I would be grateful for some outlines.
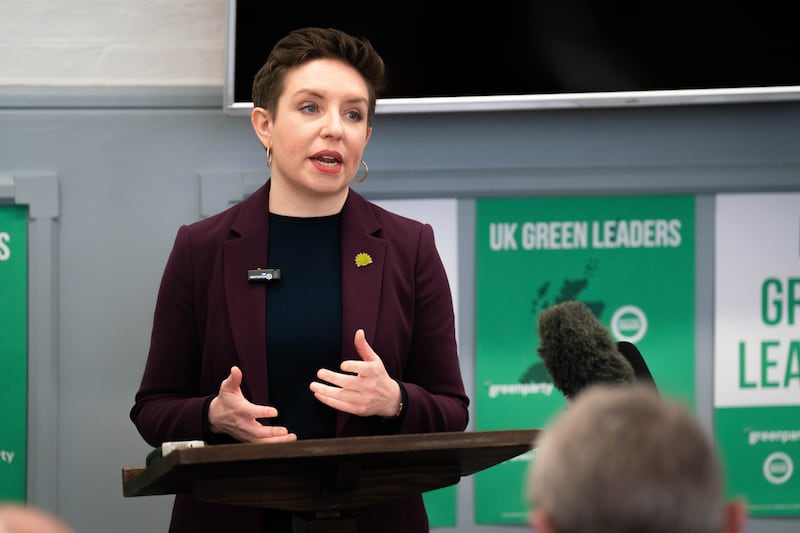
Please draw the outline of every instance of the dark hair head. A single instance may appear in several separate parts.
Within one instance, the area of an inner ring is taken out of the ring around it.
[[[340,60],[356,69],[365,80],[369,94],[368,122],[371,126],[375,111],[376,99],[385,86],[385,68],[383,60],[367,39],[352,36],[340,30],[329,28],[306,27],[292,31],[276,43],[264,64],[255,75],[252,90],[253,102],[255,106],[264,108],[274,115],[278,101],[284,89],[284,79],[288,70],[316,59],[333,59]]]

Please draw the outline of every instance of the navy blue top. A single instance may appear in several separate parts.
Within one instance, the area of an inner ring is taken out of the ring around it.
[[[268,267],[280,269],[280,280],[268,284],[266,302],[266,346],[270,404],[278,409],[279,416],[272,420],[272,424],[285,426],[301,439],[335,437],[336,411],[315,399],[308,385],[316,379],[317,370],[323,367],[338,371],[341,360],[342,311],[340,243],[340,215],[322,217],[300,218],[269,214]]]

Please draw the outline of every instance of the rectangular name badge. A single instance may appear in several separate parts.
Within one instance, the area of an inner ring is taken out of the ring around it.
[[[257,268],[248,270],[248,282],[271,282],[280,280],[280,269],[274,268]]]

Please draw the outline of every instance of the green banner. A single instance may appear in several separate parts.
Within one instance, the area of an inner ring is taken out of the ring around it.
[[[456,514],[457,502],[457,486],[453,485],[423,493],[423,499],[429,519],[429,524],[431,528],[454,527],[457,525],[457,518]]]
[[[723,462],[726,466],[727,492],[730,497],[745,497],[752,516],[786,516],[800,514],[800,476],[796,471],[800,454],[800,429],[798,425],[800,410],[797,406],[774,407],[717,408],[715,412],[715,427]]]
[[[2,411],[0,430],[0,501],[24,501],[26,496],[27,395],[27,212],[27,206],[0,206],[0,292],[0,365],[0,404]]]
[[[544,308],[566,300],[584,301],[617,340],[632,341],[641,351],[662,395],[675,397],[694,409],[695,289],[695,205],[694,196],[629,196],[621,197],[518,198],[478,199],[476,209],[476,341],[475,430],[518,429],[544,427],[566,404],[536,352],[538,345],[538,315]],[[524,524],[528,518],[524,494],[524,479],[534,452],[475,475],[476,524]]]
[[[731,497],[741,497],[747,501],[751,516],[800,516],[800,193],[719,194],[716,199],[715,236],[714,398],[715,412],[714,426],[727,474],[727,491]]]

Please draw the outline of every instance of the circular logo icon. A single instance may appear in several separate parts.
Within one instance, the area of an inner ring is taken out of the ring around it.
[[[619,308],[613,315],[611,319],[611,330],[614,336],[619,340],[634,343],[638,342],[645,336],[648,326],[647,317],[639,307],[631,305],[627,305]]]
[[[783,452],[776,452],[769,455],[765,460],[763,466],[763,473],[766,479],[771,483],[777,485],[783,484],[789,480],[793,473],[793,462],[790,456]]]

